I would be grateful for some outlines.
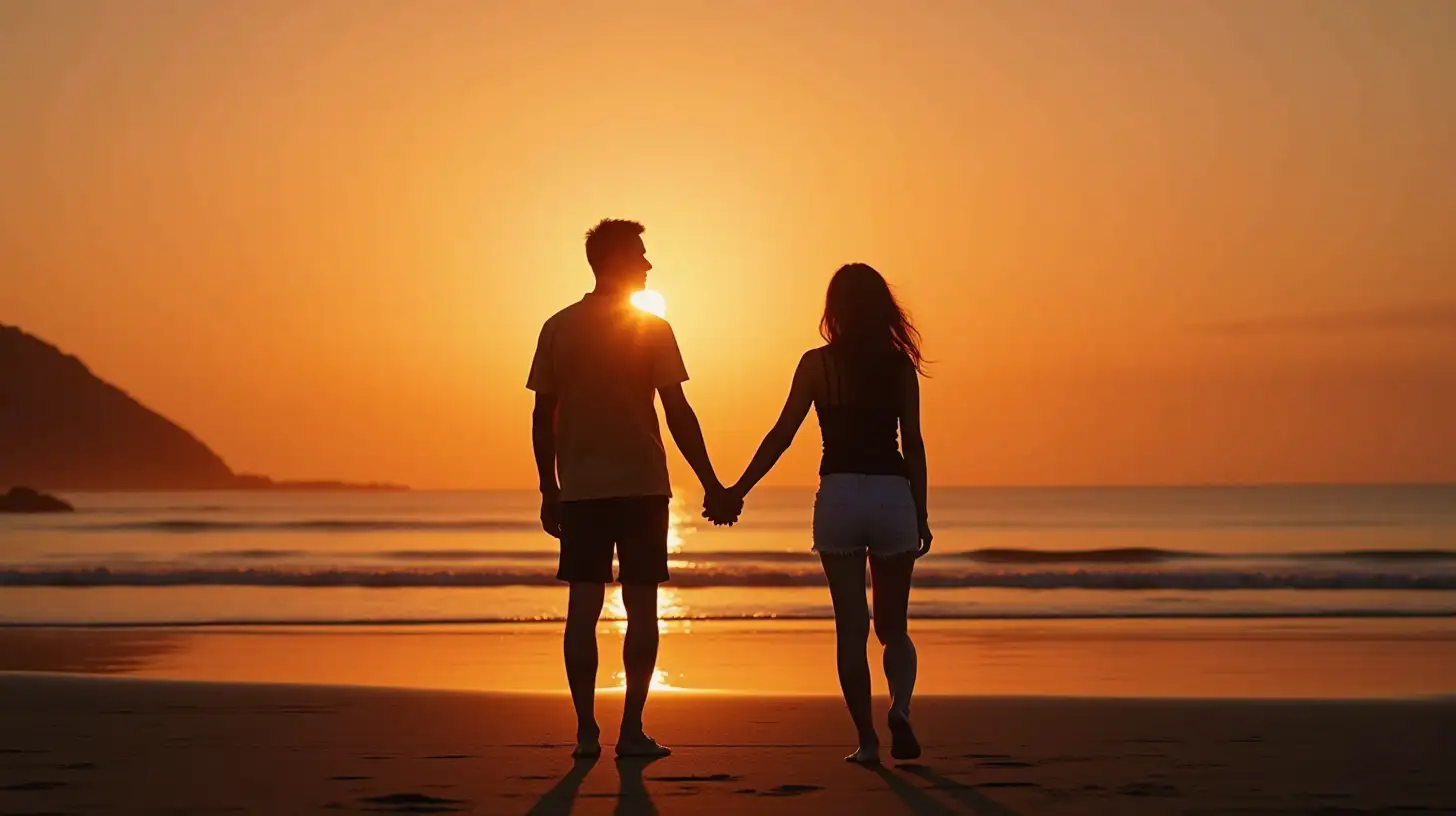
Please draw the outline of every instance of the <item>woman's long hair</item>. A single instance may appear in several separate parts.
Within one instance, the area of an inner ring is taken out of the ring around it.
[[[828,286],[825,307],[820,326],[821,334],[835,355],[849,363],[851,368],[867,372],[884,369],[889,365],[907,363],[923,376],[926,362],[921,351],[922,338],[906,312],[897,301],[890,286],[879,272],[867,264],[853,263],[841,267],[833,276]]]

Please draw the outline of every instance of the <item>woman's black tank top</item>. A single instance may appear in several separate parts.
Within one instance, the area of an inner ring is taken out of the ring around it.
[[[898,444],[899,414],[901,379],[893,365],[887,365],[884,371],[865,370],[868,366],[853,366],[852,362],[826,346],[819,351],[824,375],[824,400],[815,400],[823,443],[823,452],[820,469],[820,475],[842,473],[876,475],[906,475],[906,469]]]

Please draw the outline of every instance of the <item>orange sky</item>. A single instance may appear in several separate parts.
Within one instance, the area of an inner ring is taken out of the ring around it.
[[[1456,480],[1456,50],[1456,5],[1440,0],[1257,3],[1075,2],[411,2],[242,0],[206,2],[12,0],[0,5],[0,316],[53,342],[210,443],[236,469],[287,477],[399,480],[421,487],[530,487],[528,365],[539,322],[591,286],[580,234],[602,215],[639,218],[691,373],[690,391],[722,475],[734,479],[776,414],[796,358],[813,341],[824,284],[840,262],[869,261],[893,280],[922,325],[935,366],[923,397],[933,483],[996,484]],[[818,434],[809,427],[770,483],[812,484]]]

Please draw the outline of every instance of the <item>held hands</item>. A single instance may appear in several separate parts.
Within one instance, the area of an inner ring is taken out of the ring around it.
[[[718,486],[705,491],[703,517],[712,521],[715,526],[734,525],[741,514],[744,502],[743,497],[736,487],[732,488],[725,488]]]
[[[730,488],[719,486],[706,490],[702,516],[717,526],[731,526],[736,523],[742,512],[744,504],[744,496],[740,486],[736,485]],[[928,518],[921,518],[918,527],[920,546],[915,556],[917,559],[929,553],[933,540],[933,534],[929,526]],[[547,521],[546,506],[543,500],[543,526]]]

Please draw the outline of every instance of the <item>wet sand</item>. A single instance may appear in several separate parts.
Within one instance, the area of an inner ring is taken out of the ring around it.
[[[1423,619],[1237,620],[914,621],[911,628],[920,652],[919,694],[1027,696],[1331,699],[1408,698],[1456,693],[1456,618]],[[372,627],[0,628],[0,671],[50,671],[107,674],[154,679],[361,685],[447,690],[565,692],[558,624]],[[676,691],[778,695],[836,692],[834,636],[828,621],[710,622],[663,622],[658,685]],[[620,687],[622,625],[607,622],[600,631],[602,688]],[[872,638],[868,648],[872,667],[880,664],[880,649]],[[877,690],[885,694],[883,677],[874,676]]]

